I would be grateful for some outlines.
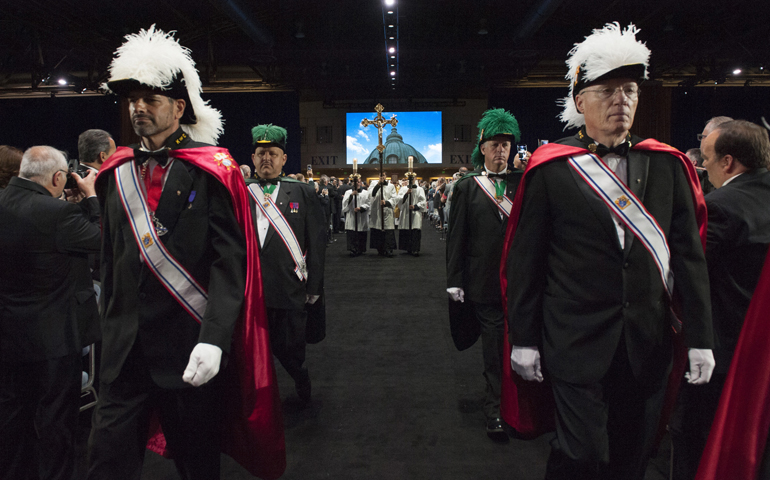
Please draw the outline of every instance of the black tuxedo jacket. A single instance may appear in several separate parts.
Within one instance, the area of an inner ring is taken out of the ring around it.
[[[229,191],[217,179],[187,162],[177,159],[171,164],[155,216],[169,231],[160,238],[170,253],[208,293],[208,302],[201,325],[181,307],[140,258],[140,253],[116,190],[114,169],[99,179],[97,186],[103,209],[102,278],[102,329],[103,351],[101,363],[101,380],[110,383],[117,377],[132,349],[146,364],[155,383],[164,388],[185,388],[182,375],[194,346],[200,342],[216,345],[226,353],[230,351],[233,329],[240,314],[245,292],[246,258],[245,239],[235,216]],[[190,141],[179,129],[166,143],[171,148],[192,148],[206,145]]]
[[[722,187],[705,196],[708,211],[707,250],[706,254],[710,281],[715,340],[716,371],[726,374],[755,288],[770,244],[770,173],[764,168],[744,173]]]
[[[651,384],[664,381],[672,355],[672,333],[670,307],[659,272],[642,243],[626,228],[625,245],[621,248],[610,210],[565,161],[557,160],[537,168],[528,175],[520,221],[507,259],[509,336],[511,344],[518,346],[541,346],[545,366],[556,378],[573,383],[590,383],[600,380],[609,368],[622,336],[625,342],[631,367],[638,380]],[[692,197],[680,161],[668,154],[631,150],[628,157],[628,186],[655,218],[665,234],[671,251],[671,268],[674,274],[674,294],[681,302],[685,341],[687,347],[712,348],[712,328],[706,264],[695,218]],[[569,137],[557,143],[583,147],[577,137]],[[633,137],[632,144],[642,140]]]
[[[449,213],[449,231],[447,239],[447,287],[462,287],[467,299],[477,303],[502,305],[502,300],[499,273],[502,250],[507,224],[507,216],[502,218],[498,207],[484,192],[470,174],[458,180],[453,189],[452,203]],[[523,172],[519,170],[508,171],[506,195],[512,200],[514,196]],[[483,169],[474,171],[481,174]]]
[[[268,228],[264,243],[260,248],[260,258],[265,304],[269,308],[300,310],[304,308],[306,295],[320,295],[322,291],[324,270],[326,242],[326,230],[325,217],[314,189],[306,184],[281,177],[275,204],[288,222],[297,239],[302,250],[305,254],[308,274],[306,282],[301,281],[294,272],[295,264],[285,244],[272,226]],[[252,199],[252,213],[256,226],[256,207]],[[292,211],[291,203],[296,203],[296,211]],[[249,184],[257,182],[250,180]]]
[[[100,238],[98,204],[96,198],[84,199],[83,207],[53,198],[45,188],[29,180],[14,177],[0,194],[0,306],[0,361],[11,363],[52,359],[79,352],[83,345],[77,324],[75,286],[70,277],[75,255],[84,255],[98,251]]]

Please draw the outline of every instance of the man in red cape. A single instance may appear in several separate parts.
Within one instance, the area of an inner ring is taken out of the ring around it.
[[[285,448],[277,385],[269,344],[257,247],[246,189],[236,162],[226,150],[212,145],[223,129],[220,114],[200,99],[200,82],[188,52],[167,34],[153,28],[127,37],[110,68],[111,78],[106,87],[128,98],[131,123],[142,141],[131,148],[120,148],[104,165],[97,179],[97,190],[103,211],[102,261],[103,339],[99,401],[94,413],[88,479],[139,479],[148,433],[155,435],[150,445],[163,453],[170,453],[182,479],[217,479],[220,473],[220,450],[228,453],[253,474],[266,479],[278,478],[285,469]],[[205,302],[192,309],[194,296],[177,287],[180,278],[204,291]],[[158,261],[147,251],[156,241],[165,257]],[[155,235],[138,236],[143,223]],[[117,177],[137,179],[124,185]]]
[[[688,347],[691,382],[707,383],[713,368],[711,318],[703,244],[706,214],[695,170],[683,154],[654,140],[643,140],[629,134],[639,97],[639,84],[645,77],[650,51],[634,37],[638,30],[632,25],[621,31],[619,24],[607,24],[573,49],[568,63],[571,93],[563,102],[562,120],[580,129],[579,134],[539,148],[532,157],[515,197],[504,246],[501,270],[503,294],[507,297],[508,337],[513,373],[504,376],[502,414],[512,426],[531,434],[548,426],[548,418],[534,417],[545,406],[554,405],[556,433],[546,471],[546,479],[642,479],[657,432],[674,355],[672,326],[680,327],[670,309],[677,304],[684,322],[683,344]],[[590,152],[601,158],[601,170],[587,176],[580,166]],[[624,192],[611,202],[623,213],[624,221],[597,194],[617,190]],[[646,234],[661,240],[658,246],[636,237],[642,222],[649,218]],[[667,270],[669,266],[675,278],[670,298]],[[626,210],[630,203],[641,206],[635,215]],[[681,377],[682,361],[675,382]]]

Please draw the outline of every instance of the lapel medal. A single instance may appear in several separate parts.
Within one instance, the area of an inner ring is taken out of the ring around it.
[[[290,202],[289,207],[290,205],[290,213],[298,213],[299,206],[299,202]]]

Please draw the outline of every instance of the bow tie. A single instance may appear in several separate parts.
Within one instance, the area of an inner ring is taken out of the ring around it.
[[[507,179],[507,172],[503,173],[492,173],[488,172],[487,174],[488,178],[492,179],[493,180],[497,178],[499,178],[505,180]]]
[[[610,153],[615,154],[623,157],[627,157],[630,147],[630,142],[627,140],[616,146],[611,148],[601,144],[592,143],[588,145],[588,149],[597,155],[603,157]]]
[[[267,185],[268,183],[273,185],[277,185],[278,181],[278,177],[277,177],[270,179],[258,178],[257,182],[258,180],[259,185],[263,187]]]
[[[155,159],[161,167],[165,167],[169,160],[168,149],[164,149],[156,151],[151,152],[138,149],[134,149],[134,156],[135,160],[138,165],[142,165],[148,161],[151,158]]]

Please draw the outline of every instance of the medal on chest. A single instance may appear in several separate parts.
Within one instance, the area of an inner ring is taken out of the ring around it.
[[[269,184],[262,187],[265,201],[262,205],[266,208],[270,206],[270,200],[275,189],[276,189],[276,185]]]

